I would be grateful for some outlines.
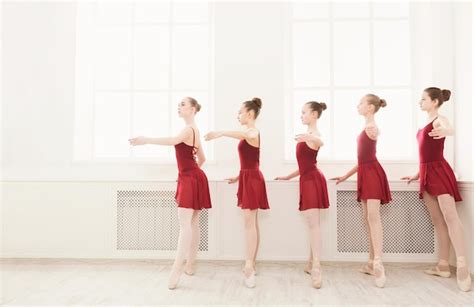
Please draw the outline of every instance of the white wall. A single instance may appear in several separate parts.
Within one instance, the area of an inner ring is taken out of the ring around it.
[[[453,93],[455,106],[455,127],[456,131],[455,140],[455,168],[459,175],[461,180],[473,181],[473,127],[472,123],[474,115],[472,105],[473,101],[472,90],[472,3],[464,2],[455,4],[453,14],[454,18],[454,73],[454,89]]]

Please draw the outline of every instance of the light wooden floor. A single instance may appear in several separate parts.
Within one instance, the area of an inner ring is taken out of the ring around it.
[[[77,304],[114,305],[135,305],[142,304],[153,305],[170,304],[193,305],[292,305],[367,305],[371,304],[384,305],[441,305],[446,306],[474,304],[474,291],[465,293],[458,290],[454,276],[448,279],[433,277],[423,274],[423,270],[428,265],[412,264],[386,264],[387,280],[386,288],[382,289],[375,288],[371,277],[357,272],[360,263],[323,262],[323,287],[317,290],[310,287],[310,276],[303,273],[303,263],[272,262],[258,262],[257,288],[247,289],[243,284],[241,269],[242,262],[228,261],[201,261],[195,276],[183,275],[178,289],[171,291],[167,289],[167,280],[171,262],[167,261],[135,260],[58,260],[36,259],[0,259],[1,275],[2,304],[67,305]]]

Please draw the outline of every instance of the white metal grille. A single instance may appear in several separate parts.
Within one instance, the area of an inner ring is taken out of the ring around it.
[[[434,235],[434,228],[431,222],[429,214],[423,202],[419,199],[417,191],[392,191],[392,196],[393,200],[388,204],[381,206],[381,216],[384,234],[383,247],[384,253],[403,254],[433,254],[435,250]],[[337,248],[338,252],[356,253],[368,252],[368,243],[367,230],[363,222],[363,216],[362,205],[356,201],[357,191],[337,191]]]
[[[163,190],[159,191],[153,190],[141,191],[133,190],[119,190],[117,193],[117,250],[154,250],[169,251],[176,250],[179,232],[179,225],[177,215],[177,205],[175,199],[175,191]],[[201,236],[200,238],[199,251],[208,251],[209,245],[208,234],[208,210],[202,210],[200,217],[199,224]]]

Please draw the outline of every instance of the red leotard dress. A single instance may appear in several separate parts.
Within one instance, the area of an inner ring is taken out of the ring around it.
[[[248,209],[252,210],[257,209],[269,209],[269,206],[266,191],[265,181],[263,175],[259,169],[259,164],[260,148],[252,146],[244,139],[239,142],[238,149],[241,167],[239,175],[238,190],[237,194],[238,200],[238,206],[242,209]],[[259,146],[260,144],[260,135],[259,137]]]
[[[443,153],[445,138],[435,139],[427,134],[433,129],[434,120],[423,128],[418,130],[417,135],[417,139],[419,147],[419,155],[420,165],[419,170],[420,184],[419,197],[423,199],[423,192],[425,191],[434,196],[445,194],[449,194],[454,197],[455,201],[461,201],[462,199],[458,190],[457,182],[452,169],[448,163],[444,158]]]
[[[376,141],[369,138],[364,128],[357,139],[358,160],[357,179],[357,201],[372,199],[379,199],[382,205],[391,201],[391,193],[386,175],[382,167],[376,157]]]
[[[193,146],[188,145],[183,142],[175,145],[176,158],[179,171],[177,187],[175,198],[180,208],[186,208],[196,210],[207,209],[211,208],[211,202],[208,183],[208,180],[205,174],[199,167],[195,159],[195,153],[197,148],[194,146],[195,142],[195,133],[193,128]]]
[[[322,209],[329,207],[329,202],[326,179],[321,171],[316,166],[317,162],[316,158],[319,150],[315,150],[309,147],[306,142],[299,142],[296,146],[296,156],[300,175],[299,182],[300,189],[299,210],[301,211],[315,208]]]

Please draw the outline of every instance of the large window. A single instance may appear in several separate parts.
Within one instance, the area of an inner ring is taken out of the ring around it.
[[[177,105],[184,96],[192,96],[201,103],[202,109],[196,118],[198,125],[203,132],[212,128],[213,109],[212,96],[212,9],[208,2],[124,1],[97,1],[78,3],[77,28],[75,141],[75,158],[89,160],[146,160],[167,162],[175,158],[171,147],[149,145],[130,148],[127,139],[131,136],[143,135],[150,136],[170,136],[176,134],[184,126],[177,114]],[[212,159],[212,143],[204,147],[209,160]]]
[[[388,106],[378,112],[376,117],[381,133],[378,145],[378,158],[388,160],[416,160],[414,142],[410,141],[402,146],[393,140],[413,139],[416,120],[412,95],[411,77],[412,73],[410,38],[410,11],[408,2],[387,3],[381,2],[365,2],[335,3],[323,2],[314,3],[296,2],[291,4],[291,17],[289,33],[288,71],[288,81],[286,131],[286,160],[293,160],[295,150],[292,136],[305,130],[299,119],[302,105],[307,101],[314,100],[326,102],[328,107],[318,123],[326,144],[321,153],[321,158],[329,160],[352,160],[356,158],[356,136],[361,132],[364,122],[363,118],[357,113],[356,107],[361,97],[367,93],[374,93],[387,100]]]

